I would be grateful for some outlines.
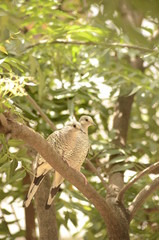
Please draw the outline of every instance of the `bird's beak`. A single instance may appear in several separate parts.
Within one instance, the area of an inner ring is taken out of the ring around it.
[[[92,121],[92,125],[95,126],[97,125]]]

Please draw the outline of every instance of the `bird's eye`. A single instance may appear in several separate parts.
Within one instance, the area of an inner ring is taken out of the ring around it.
[[[88,122],[88,121],[87,117],[85,120]]]
[[[73,127],[76,128],[76,124],[74,124]]]

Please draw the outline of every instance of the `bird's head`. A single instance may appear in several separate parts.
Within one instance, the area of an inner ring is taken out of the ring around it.
[[[81,130],[82,132],[82,127],[80,123],[75,120],[71,121],[67,123],[66,122],[66,126],[68,126],[75,130],[78,130],[76,131]]]
[[[79,120],[80,124],[81,124],[83,129],[88,129],[89,126],[94,125],[95,126],[96,125],[93,120],[90,116],[84,116],[86,115],[82,116]]]

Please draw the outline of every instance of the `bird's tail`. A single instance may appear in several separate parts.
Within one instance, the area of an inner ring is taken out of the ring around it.
[[[56,194],[59,190],[60,186],[64,180],[64,178],[57,172],[55,172],[54,179],[52,185],[50,189],[49,195],[45,208],[48,209],[49,209],[53,201]]]
[[[47,162],[43,161],[37,166],[36,171],[35,177],[34,177],[29,189],[28,193],[24,201],[23,205],[24,207],[28,207],[37,190],[41,183],[44,177],[47,173],[48,171],[52,169],[52,168]]]
[[[23,203],[23,207],[27,207],[31,204],[30,203],[36,192],[43,179],[46,174],[47,173],[43,174],[37,177],[35,176],[30,186],[29,190]]]

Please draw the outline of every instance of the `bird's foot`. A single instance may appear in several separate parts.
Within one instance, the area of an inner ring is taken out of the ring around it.
[[[84,180],[84,183],[86,186],[88,182],[87,179],[83,173],[79,172],[81,176]]]
[[[64,160],[63,160],[70,168],[71,166],[68,161]]]

